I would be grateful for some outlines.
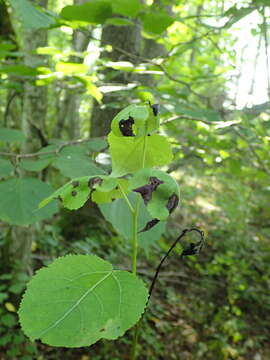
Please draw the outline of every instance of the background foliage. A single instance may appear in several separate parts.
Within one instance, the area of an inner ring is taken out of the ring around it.
[[[61,205],[54,203],[38,211],[37,204],[54,190],[72,178],[109,173],[111,168],[105,137],[109,133],[110,122],[116,113],[129,104],[149,101],[159,103],[163,134],[167,135],[173,147],[173,162],[165,169],[175,178],[181,188],[181,204],[166,227],[163,222],[141,237],[139,272],[149,283],[160,256],[184,227],[199,226],[207,232],[207,246],[198,258],[192,257],[180,263],[177,250],[160,277],[159,285],[147,314],[141,344],[142,359],[180,359],[219,359],[269,359],[270,274],[268,265],[270,257],[269,236],[270,113],[269,38],[269,0],[220,1],[198,0],[185,1],[93,0],[89,1],[73,0],[1,0],[0,5],[0,242],[0,354],[3,359],[52,359],[65,357],[69,359],[124,359],[130,342],[129,335],[115,343],[102,340],[90,349],[57,349],[27,340],[19,329],[16,312],[26,282],[35,270],[51,262],[55,257],[67,254],[96,254],[122,268],[128,268],[129,241],[125,206],[121,200],[115,200],[112,210],[104,204],[97,208],[89,201],[78,212],[62,210]]]

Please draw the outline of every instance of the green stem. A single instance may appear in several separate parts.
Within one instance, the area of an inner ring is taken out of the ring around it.
[[[132,239],[132,273],[136,276],[137,259],[138,237],[138,217],[141,200],[141,198],[140,194],[137,194],[136,204],[135,206],[135,210],[133,213],[133,218]],[[137,356],[136,349],[137,351],[137,346],[141,321],[139,321],[136,325],[133,336],[131,352],[131,360],[136,360]],[[142,164],[142,170],[145,166],[146,153],[147,141],[147,136],[145,136],[144,139],[143,149]]]
[[[125,192],[120,183],[121,182],[118,182],[118,186],[127,204],[130,209],[130,210],[133,215],[135,211],[128,198]]]
[[[132,272],[135,276],[136,274],[137,262],[137,258],[138,238],[138,218],[140,203],[140,194],[137,194],[135,209],[133,213],[132,233]]]

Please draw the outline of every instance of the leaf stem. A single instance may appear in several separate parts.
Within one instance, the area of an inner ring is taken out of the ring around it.
[[[135,276],[136,274],[137,262],[137,258],[138,238],[138,216],[140,204],[140,194],[137,194],[135,209],[133,213],[132,233],[132,272]]]
[[[120,191],[122,194],[132,214],[134,214],[135,211],[126,194],[123,188],[120,183],[119,181],[118,184]]]

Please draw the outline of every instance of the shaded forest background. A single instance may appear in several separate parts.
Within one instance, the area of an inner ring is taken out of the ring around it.
[[[0,0],[0,295],[0,359],[7,359],[128,359],[131,333],[116,342],[102,341],[90,348],[74,349],[53,348],[39,343],[32,343],[21,333],[16,313],[26,283],[36,269],[51,262],[55,257],[69,253],[95,253],[122,268],[128,268],[130,244],[124,229],[125,213],[118,209],[119,215],[116,220],[106,205],[97,207],[89,202],[77,212],[65,211],[57,202],[38,211],[37,204],[66,181],[79,176],[109,173],[111,166],[106,139],[112,119],[117,112],[129,104],[144,102],[159,103],[163,134],[167,135],[173,147],[174,160],[166,170],[179,182],[182,202],[167,225],[151,231],[140,242],[138,273],[149,283],[161,256],[169,247],[173,239],[186,227],[197,226],[205,231],[208,242],[199,257],[191,257],[179,262],[179,247],[160,276],[158,286],[144,322],[140,347],[141,359],[265,360],[270,358],[269,334],[270,299],[269,186],[270,164],[270,116],[269,33],[270,5],[268,0],[192,0],[188,1],[164,0],[88,0]]]

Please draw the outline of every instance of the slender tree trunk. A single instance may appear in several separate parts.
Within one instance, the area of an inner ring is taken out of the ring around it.
[[[110,61],[129,61],[130,58],[117,50],[117,47],[122,49],[129,53],[137,55],[140,55],[141,37],[139,26],[119,26],[109,25],[103,29],[101,41],[101,46],[110,45],[112,46],[112,51],[108,52],[104,51],[101,55],[101,57],[110,59]],[[95,137],[107,135],[110,129],[110,124],[112,119],[119,110],[119,108],[115,107],[115,103],[121,103],[121,98],[119,98],[119,92],[109,93],[104,95],[103,104],[102,108],[97,102],[94,106],[91,117],[91,136]],[[109,83],[127,84],[134,79],[134,74],[117,71],[110,69],[103,72],[104,77],[108,80],[108,74],[110,77]]]
[[[21,128],[26,138],[26,140],[21,149],[23,153],[35,151],[39,149],[43,144],[42,136],[39,134],[44,134],[45,130],[45,126],[47,103],[47,87],[38,87],[26,80],[24,84],[24,88],[21,118]],[[31,272],[31,251],[32,241],[35,236],[35,227],[31,225],[27,227],[13,227],[10,238],[9,251],[9,256],[13,269],[14,280],[19,273]],[[44,61],[42,57],[32,52],[38,48],[47,45],[47,31],[43,30],[37,30],[29,31],[23,31],[23,51],[25,54],[24,63],[28,66],[35,67],[44,65]],[[47,4],[47,0],[37,0],[33,2],[46,8]],[[28,172],[22,171],[20,176],[27,176]]]

